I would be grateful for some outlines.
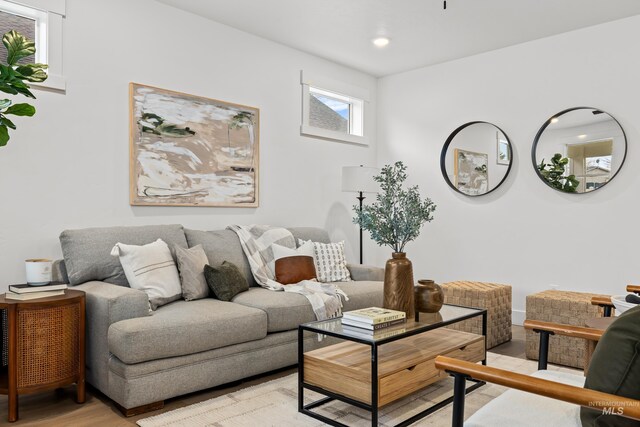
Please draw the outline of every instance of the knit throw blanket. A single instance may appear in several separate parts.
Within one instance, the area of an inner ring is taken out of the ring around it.
[[[262,225],[251,225],[247,226],[231,225],[227,228],[237,233],[244,252],[249,262],[253,276],[258,284],[263,287],[275,291],[281,291],[298,293],[305,296],[309,301],[318,320],[336,317],[341,315],[342,305],[342,298],[348,299],[347,295],[333,283],[320,283],[316,281],[306,280],[294,285],[282,285],[276,281],[272,269],[268,266],[274,263],[274,257],[271,245],[278,244],[290,248],[296,248],[295,238],[287,229]]]

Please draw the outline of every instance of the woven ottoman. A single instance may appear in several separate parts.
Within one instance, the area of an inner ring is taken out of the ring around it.
[[[487,349],[511,340],[512,336],[512,289],[510,285],[468,281],[456,281],[447,283],[441,285],[444,292],[446,304],[458,305],[470,307],[487,309]],[[449,326],[449,328],[478,334],[482,334],[482,317],[476,317]]]
[[[576,326],[585,326],[586,320],[603,316],[603,308],[591,304],[591,298],[595,296],[605,296],[598,294],[552,290],[547,290],[526,297],[526,319],[543,321]],[[551,335],[549,344],[548,362],[583,369],[585,361],[586,346],[584,339]],[[532,331],[526,330],[526,358],[537,360],[539,353],[539,335]]]

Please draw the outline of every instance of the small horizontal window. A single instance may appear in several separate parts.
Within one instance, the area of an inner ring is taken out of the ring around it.
[[[353,101],[346,97],[327,91],[310,87],[309,108],[309,124],[310,126],[348,134],[352,133],[353,117],[354,110],[356,109],[353,105]]]
[[[6,33],[14,30],[26,37],[26,38],[35,42],[36,48],[36,54],[28,56],[19,60],[18,64],[33,63],[47,63],[47,13],[30,7],[15,4],[11,2],[0,0],[0,38]],[[5,64],[7,63],[7,52],[5,48],[1,46],[0,51],[0,61]]]
[[[364,132],[364,112],[365,100],[325,88],[307,84],[303,80],[302,85],[303,112],[301,132],[304,135],[355,143],[366,144]]]
[[[30,40],[35,40],[36,36],[36,28],[37,24],[36,20],[29,18],[11,14],[0,10],[0,36],[12,30],[15,30]],[[18,64],[34,63],[36,60],[34,55],[30,55],[19,60]],[[7,63],[7,49],[0,49],[0,60],[3,64]]]
[[[66,4],[65,0],[19,0],[20,4],[5,0],[0,0],[0,37],[13,29],[28,39],[35,42],[36,54],[20,59],[17,64],[32,63],[46,64],[48,77],[44,82],[28,84],[35,88],[42,87],[59,90],[65,92],[66,84],[63,72],[62,54],[63,42],[63,26]],[[5,47],[0,46],[0,61],[6,64],[7,54]]]

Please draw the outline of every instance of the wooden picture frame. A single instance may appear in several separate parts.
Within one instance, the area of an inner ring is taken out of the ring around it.
[[[131,82],[129,86],[130,132],[130,204],[134,206],[185,206],[240,207],[254,208],[259,206],[259,140],[260,112],[259,108],[159,88]]]
[[[487,193],[489,188],[488,167],[488,155],[485,153],[479,153],[455,148],[454,151],[454,187],[464,194],[475,196]]]

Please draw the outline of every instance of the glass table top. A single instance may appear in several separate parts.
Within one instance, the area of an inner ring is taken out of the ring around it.
[[[343,326],[340,318],[334,318],[325,320],[306,323],[300,326],[305,330],[337,337],[345,339],[371,343],[376,343],[396,339],[439,328],[472,317],[481,315],[485,310],[464,307],[445,304],[438,313],[420,313],[419,322],[409,319],[406,322],[376,331],[371,331],[355,327]]]

